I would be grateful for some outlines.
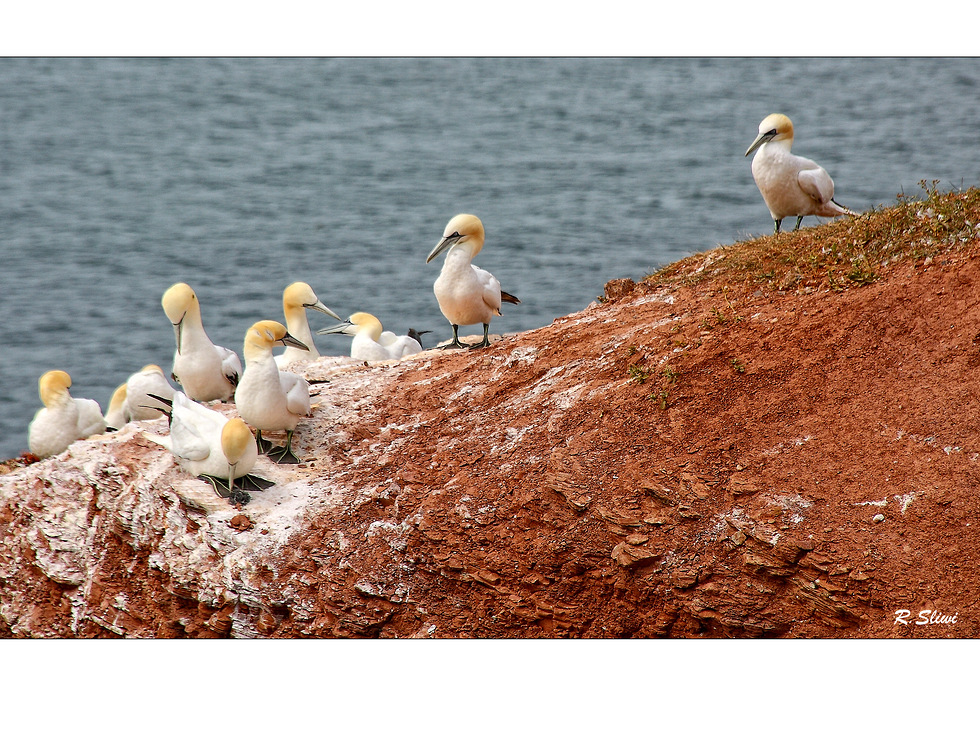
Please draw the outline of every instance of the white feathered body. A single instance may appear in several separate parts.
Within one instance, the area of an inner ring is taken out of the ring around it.
[[[422,347],[419,341],[407,335],[400,336],[390,331],[383,331],[379,338],[379,343],[386,351],[390,359],[400,359],[405,357],[422,351]]]
[[[28,429],[28,442],[30,451],[41,458],[61,453],[75,441],[92,435],[104,433],[107,425],[103,417],[99,404],[93,400],[81,398],[73,398],[67,392],[54,403],[38,410]]]
[[[181,352],[175,352],[173,364],[173,372],[184,392],[196,401],[229,400],[235,392],[235,385],[242,373],[242,365],[235,351],[213,344],[202,327],[185,323],[182,333]]]
[[[279,369],[270,350],[246,351],[246,366],[235,394],[235,403],[241,418],[254,428],[263,431],[294,430],[300,419],[309,414],[311,405],[308,382],[297,374]]]
[[[222,430],[229,420],[226,416],[190,399],[178,391],[174,396],[171,420],[170,434],[165,437],[147,433],[147,438],[167,448],[174,456],[180,468],[192,476],[209,475],[221,478],[239,478],[249,473],[257,460],[257,448],[253,439],[249,439],[245,452],[233,468],[234,476],[228,476],[232,469],[221,445]]]
[[[501,296],[501,287],[499,281],[489,272],[472,264],[469,243],[460,243],[447,251],[442,270],[432,286],[441,311],[451,324],[466,326],[480,323],[489,324],[493,316],[500,316]]]
[[[150,396],[152,394],[169,401],[173,400],[177,391],[170,384],[163,372],[158,366],[150,365],[133,374],[127,379],[126,388],[126,399],[123,408],[123,413],[127,421],[146,420],[154,419],[162,416],[161,403]]]
[[[786,141],[764,143],[758,150],[752,161],[752,174],[773,219],[780,220],[786,217],[812,215],[826,217],[833,217],[852,214],[852,212],[833,202],[834,184],[827,171],[811,160],[794,154],[790,151]]]

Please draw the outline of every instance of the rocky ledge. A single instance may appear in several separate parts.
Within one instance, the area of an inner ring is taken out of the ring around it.
[[[972,637],[980,636],[978,542],[980,306],[975,292],[980,274],[980,195],[972,192],[940,195],[789,234],[760,238],[693,256],[641,281],[610,281],[603,299],[544,328],[498,339],[487,351],[427,352],[403,361],[368,366],[330,357],[295,368],[314,382],[315,410],[296,432],[300,466],[277,466],[261,458],[255,472],[277,483],[237,508],[176,468],[171,456],[144,435],[166,430],[165,420],[131,424],[119,432],[81,441],[53,459],[10,461],[0,479],[0,636],[13,637]]]

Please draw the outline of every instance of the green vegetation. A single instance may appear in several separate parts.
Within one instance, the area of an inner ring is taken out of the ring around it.
[[[667,266],[644,279],[651,284],[675,282],[692,285],[704,280],[724,279],[728,282],[748,282],[772,286],[781,290],[808,287],[841,291],[874,283],[887,265],[905,261],[921,261],[980,237],[980,187],[958,192],[941,192],[937,182],[921,181],[921,194],[911,197],[900,193],[895,206],[874,208],[855,218],[841,218],[814,227],[763,236],[693,256]],[[704,328],[730,321],[724,310],[714,310],[714,318],[703,324]]]

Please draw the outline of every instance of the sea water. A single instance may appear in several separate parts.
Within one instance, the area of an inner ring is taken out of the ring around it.
[[[684,256],[773,231],[744,154],[764,116],[777,110],[793,118],[796,152],[823,164],[837,183],[836,200],[857,211],[894,203],[898,194],[916,195],[922,180],[953,190],[976,185],[980,176],[980,59],[610,59],[606,58],[328,59],[5,59],[0,70],[0,460],[26,451],[28,425],[38,407],[37,378],[48,369],[63,368],[73,377],[72,395],[97,399],[105,409],[113,389],[148,362],[170,371],[175,339],[159,299],[173,282],[189,282],[200,298],[205,327],[214,342],[240,351],[246,329],[259,318],[282,319],[281,290],[302,279],[339,315],[368,310],[395,332],[427,328],[429,346],[451,334],[431,290],[443,259],[424,263],[454,213],[477,213],[488,237],[477,262],[523,301],[491,324],[492,334],[533,329],[588,306],[611,278],[643,276]],[[348,354],[350,338],[320,335],[316,342],[323,355]],[[310,311],[314,330],[332,320]]]

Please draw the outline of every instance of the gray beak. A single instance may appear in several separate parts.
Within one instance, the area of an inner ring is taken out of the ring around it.
[[[340,320],[341,318],[335,313],[327,307],[318,300],[312,304],[305,305],[307,308],[314,309],[334,318]]]
[[[759,147],[773,139],[777,133],[776,130],[771,130],[765,133],[760,133],[747,150],[744,155],[748,156]]]
[[[284,337],[279,340],[285,345],[304,350],[309,352],[309,347],[294,337],[287,333]]]
[[[346,334],[355,335],[357,331],[357,327],[348,320],[338,325],[331,326],[317,331],[317,334]]]
[[[427,263],[446,250],[451,248],[464,238],[464,237],[457,232],[455,232],[451,235],[443,238],[429,254],[426,260]]]
[[[176,350],[178,354],[181,352],[182,325],[184,317],[182,317],[180,321],[173,325],[176,341]]]

